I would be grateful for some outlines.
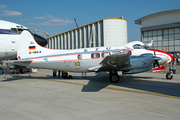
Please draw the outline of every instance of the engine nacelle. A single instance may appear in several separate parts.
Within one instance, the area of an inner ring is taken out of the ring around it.
[[[141,56],[153,56],[153,54],[151,53],[146,53],[144,54],[139,55]]]
[[[123,74],[130,74],[139,73],[147,71],[152,70],[152,67],[147,67],[147,68],[133,69],[129,71],[123,71]]]

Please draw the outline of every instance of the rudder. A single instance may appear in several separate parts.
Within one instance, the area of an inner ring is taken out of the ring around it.
[[[44,48],[37,44],[34,38],[30,32],[26,30],[24,30],[21,34],[20,38],[18,42],[17,58],[20,60],[21,59],[27,59],[38,56],[38,53],[41,53]]]

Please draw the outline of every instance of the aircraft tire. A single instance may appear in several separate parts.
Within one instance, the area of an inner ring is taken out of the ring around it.
[[[119,75],[117,74],[114,74],[110,75],[110,76],[109,80],[110,78],[110,82],[114,83],[118,83],[119,81]]]
[[[170,73],[172,72],[168,72],[166,75],[166,79],[172,79],[173,77],[174,76]]]

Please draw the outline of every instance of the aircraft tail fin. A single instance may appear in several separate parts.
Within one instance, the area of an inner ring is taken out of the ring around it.
[[[37,57],[37,56],[42,54],[43,50],[45,54],[45,50],[46,52],[47,48],[45,48],[36,43],[35,39],[34,38],[30,32],[25,30],[21,33],[21,34],[18,44],[18,49],[17,56],[18,60],[27,59],[34,58],[32,57]]]
[[[145,45],[147,46],[152,46],[153,42],[153,40],[152,40],[147,44]]]

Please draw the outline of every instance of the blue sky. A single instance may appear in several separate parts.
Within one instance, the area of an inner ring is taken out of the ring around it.
[[[77,21],[79,27],[102,19],[107,18],[117,18],[123,16],[127,20],[128,30],[128,41],[140,40],[140,25],[133,24],[135,20],[144,16],[154,13],[167,10],[171,10],[177,7],[176,9],[180,9],[180,0],[122,0],[68,0],[64,1],[60,0],[5,0],[1,0],[0,5],[0,19],[17,23],[23,25],[27,27],[33,28],[48,32],[50,36],[54,35],[76,28],[74,21],[75,17]]]

